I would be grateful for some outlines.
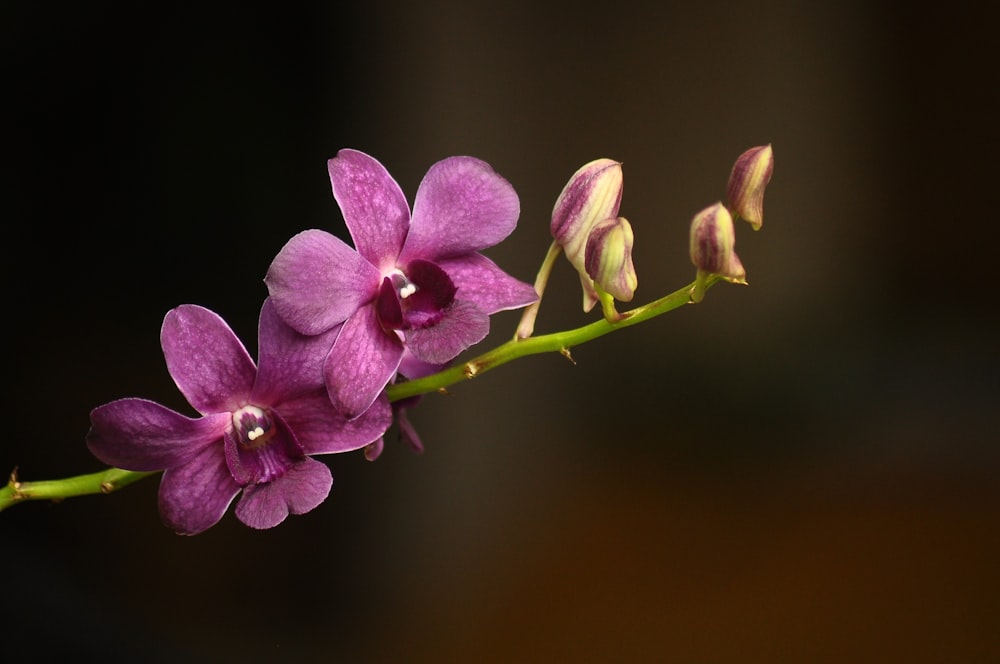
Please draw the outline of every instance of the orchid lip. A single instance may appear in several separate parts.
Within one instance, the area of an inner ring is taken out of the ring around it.
[[[384,331],[418,329],[429,327],[437,323],[454,298],[457,289],[447,273],[433,262],[416,258],[403,269],[395,268],[386,274],[375,301],[379,324]]]

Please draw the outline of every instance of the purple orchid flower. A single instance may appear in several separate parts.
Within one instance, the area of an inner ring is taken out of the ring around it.
[[[277,254],[264,279],[279,315],[293,328],[306,335],[320,334],[343,324],[323,367],[331,401],[350,418],[364,412],[397,372],[409,378],[431,366],[441,367],[488,334],[490,314],[527,305],[538,299],[533,287],[508,275],[478,251],[499,243],[513,231],[521,208],[514,188],[483,161],[462,155],[434,163],[419,186],[411,213],[401,189],[382,164],[363,152],[345,149],[327,163],[333,191],[357,250],[322,230],[307,230],[293,237]]]
[[[277,526],[289,513],[302,514],[318,506],[328,496],[333,480],[329,467],[309,455],[352,451],[366,446],[382,436],[392,422],[391,407],[383,397],[361,416],[348,422],[331,404],[324,386],[322,363],[338,328],[312,338],[297,334],[278,317],[270,299],[264,301],[259,320],[259,367],[255,365],[242,343],[223,319],[209,309],[185,304],[166,313],[161,332],[161,343],[170,375],[185,398],[202,417],[190,418],[157,403],[129,397],[93,409],[87,443],[94,456],[113,466],[136,471],[164,470],[159,490],[159,507],[164,522],[180,534],[197,534],[217,523],[242,489],[235,513],[248,526],[261,529]]]

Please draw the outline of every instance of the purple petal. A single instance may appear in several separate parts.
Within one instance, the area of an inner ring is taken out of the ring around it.
[[[383,393],[362,415],[350,420],[346,419],[333,405],[325,391],[308,397],[303,397],[284,403],[280,407],[280,413],[305,453],[310,455],[346,452],[360,449],[382,436],[392,423],[392,412],[387,399]]]
[[[406,414],[406,409],[400,408],[397,412],[397,419],[400,433],[400,437],[411,449],[415,453],[422,454],[425,448],[419,435]]]
[[[164,471],[159,490],[159,504],[161,516],[166,525],[180,534],[193,535],[202,532],[219,521],[240,489],[230,473],[225,461],[222,445],[212,445],[204,448],[186,464]]]
[[[539,298],[532,285],[516,279],[502,270],[491,260],[479,253],[471,253],[460,257],[440,260],[438,264],[449,276],[457,288],[456,298],[473,302],[489,315],[499,311],[527,306]]]
[[[303,334],[313,335],[322,333],[343,322],[362,305],[374,297],[380,283],[380,272],[353,249],[337,237],[320,230],[306,230],[291,238],[272,261],[264,281],[280,316],[292,327]]]
[[[300,334],[286,324],[278,315],[272,299],[267,297],[261,309],[258,334],[259,362],[257,375],[250,401],[261,406],[273,406],[295,395],[312,392],[324,386],[323,364],[340,330],[340,325],[318,335],[309,336]]]
[[[180,391],[194,408],[203,414],[235,410],[249,397],[256,374],[255,364],[240,341],[225,321],[216,313],[198,305],[182,305],[167,313],[163,322],[160,338],[168,370]]]
[[[446,367],[448,363],[428,363],[416,358],[409,349],[405,349],[398,368],[398,372],[409,379],[414,379],[428,376],[438,372]]]
[[[343,214],[347,226],[359,254],[384,273],[392,269],[401,250],[409,227],[410,211],[403,192],[382,164],[370,156],[356,150],[344,149],[327,163],[334,196]]]
[[[385,277],[378,294],[375,306],[376,310],[376,317],[380,325],[384,329],[400,329],[403,325],[403,314],[398,292],[389,277]]]
[[[386,332],[378,325],[374,306],[364,306],[345,323],[325,362],[326,383],[331,401],[348,419],[353,419],[367,410],[395,373],[403,353],[403,344],[394,333]]]
[[[194,457],[203,448],[221,440],[232,421],[229,413],[210,414],[200,418],[192,419],[151,401],[130,398],[118,400],[95,408],[91,413],[91,427],[86,438],[87,446],[97,458],[111,466],[138,471],[162,470],[182,465]]]
[[[364,456],[367,461],[374,461],[378,459],[384,448],[384,439],[381,437],[364,448]]]
[[[435,261],[439,258],[453,257],[495,245],[505,238],[514,230],[520,211],[518,196],[509,182],[499,175],[486,162],[470,157],[452,157],[436,163],[431,167],[418,188],[409,232],[399,262],[403,264],[417,258]]]
[[[305,458],[288,468],[282,476],[269,483],[247,486],[235,510],[236,515],[244,524],[257,529],[265,529],[274,527],[281,523],[289,514],[303,514],[313,509],[323,502],[329,494],[333,481],[331,472],[326,465],[313,459]]]
[[[436,364],[448,362],[469,347],[485,338],[489,331],[489,316],[473,302],[456,299],[436,324],[429,327],[407,331],[406,344],[415,357],[425,362]]]

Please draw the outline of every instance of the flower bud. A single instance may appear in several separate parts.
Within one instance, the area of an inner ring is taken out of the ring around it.
[[[765,189],[771,177],[773,169],[773,152],[770,144],[752,148],[738,157],[732,169],[727,188],[727,196],[735,214],[751,223],[755,230],[759,230],[763,220],[763,198]]]
[[[567,258],[579,274],[583,291],[583,309],[589,312],[597,302],[597,296],[585,265],[587,240],[594,226],[603,221],[616,218],[622,196],[623,180],[621,163],[610,159],[603,158],[592,161],[578,169],[569,180],[558,197],[552,212],[551,231],[556,241],[562,248]]]
[[[733,221],[729,211],[720,202],[706,208],[693,217],[690,232],[690,254],[692,262],[698,270],[699,277],[710,274],[718,275],[731,282],[744,283],[746,274],[742,264],[734,250],[735,232]]]
[[[586,245],[585,262],[588,276],[604,291],[620,301],[627,302],[632,300],[637,284],[637,279],[632,259],[633,233],[629,222],[623,217],[601,221],[592,229]]]
[[[623,178],[621,164],[611,159],[597,159],[578,169],[564,187],[555,204],[552,215],[551,230],[552,234],[575,266],[578,256],[581,269],[587,238],[594,225],[604,220],[616,217],[622,196]]]

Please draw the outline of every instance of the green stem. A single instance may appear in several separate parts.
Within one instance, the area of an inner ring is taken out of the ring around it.
[[[472,378],[521,357],[550,352],[558,352],[569,358],[570,348],[612,332],[644,321],[693,302],[692,293],[696,285],[692,283],[656,301],[619,314],[614,321],[603,319],[576,329],[534,337],[515,338],[471,360],[451,367],[431,376],[390,385],[387,389],[388,400],[393,401],[441,390],[449,386]],[[57,480],[37,481],[19,481],[13,472],[6,487],[0,488],[0,511],[27,500],[58,500],[74,496],[110,493],[160,471],[140,472],[109,468],[99,472]],[[702,293],[721,279],[711,275],[700,284]]]
[[[16,473],[12,473],[7,485],[0,489],[0,511],[24,500],[57,500],[74,496],[111,493],[144,477],[155,474],[160,471],[140,472],[109,468],[99,472],[57,480],[25,482],[17,480]]]
[[[530,355],[555,352],[568,356],[570,348],[581,344],[622,328],[628,327],[673,310],[692,302],[691,293],[696,284],[692,283],[656,301],[619,314],[614,322],[603,319],[576,329],[522,339],[516,338],[468,361],[451,367],[431,376],[390,385],[387,389],[388,398],[393,401],[441,390],[451,385],[470,379],[513,360]],[[721,279],[713,275],[704,282],[703,290],[707,290]]]
[[[619,320],[621,316],[616,310],[614,297],[606,292],[595,282],[594,286],[599,298],[602,308],[603,314],[606,320],[613,323]]]

